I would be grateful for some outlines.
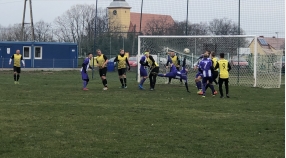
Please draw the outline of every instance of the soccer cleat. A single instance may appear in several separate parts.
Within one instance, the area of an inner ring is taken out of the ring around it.
[[[219,92],[216,91],[214,91],[214,95],[215,95]]]
[[[139,89],[143,90],[144,89],[142,85],[139,84],[138,88],[139,86]]]
[[[104,87],[103,90],[108,90],[108,87]]]
[[[151,88],[150,87],[150,91],[153,91],[155,89]]]
[[[228,98],[230,98],[230,96],[228,95],[225,96]]]
[[[201,89],[196,93],[199,95],[203,95],[203,91]]]
[[[123,87],[126,89],[127,89],[127,86]]]
[[[205,98],[205,95],[202,95],[202,98]]]
[[[83,88],[84,91],[88,91],[90,89],[86,88]]]
[[[14,84],[17,84],[17,81],[14,81]]]
[[[122,89],[126,87],[122,86],[118,88],[122,88]]]

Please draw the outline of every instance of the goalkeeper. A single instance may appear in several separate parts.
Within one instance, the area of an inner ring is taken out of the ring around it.
[[[172,78],[179,79],[185,82],[185,85],[187,92],[191,93],[190,92],[188,86],[187,78],[187,74],[188,70],[184,67],[186,67],[186,59],[185,57],[183,61],[182,70],[180,71],[178,71],[176,67],[172,62],[172,61],[168,55],[168,62],[170,62],[171,67],[171,71],[169,73],[165,74],[158,74],[158,76],[163,77],[167,77]]]

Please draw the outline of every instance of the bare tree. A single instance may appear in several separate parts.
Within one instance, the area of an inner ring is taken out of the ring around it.
[[[227,19],[228,18],[225,18],[221,19],[214,19],[210,22],[209,23],[209,31],[211,34],[218,35],[238,35],[238,25],[231,20]],[[240,34],[244,34],[244,32],[240,27]]]
[[[41,20],[42,21],[40,21],[36,23],[35,23],[34,27],[35,35],[35,39],[36,41],[45,42],[49,42],[53,41],[53,30],[50,23],[47,23]]]
[[[147,21],[146,26],[144,30],[145,34],[150,35],[167,35],[171,33],[171,29],[174,24],[173,21],[170,21],[167,16],[163,16],[165,17],[156,18],[156,19],[154,18]]]

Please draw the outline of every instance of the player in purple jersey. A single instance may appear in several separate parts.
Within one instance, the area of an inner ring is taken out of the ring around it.
[[[201,62],[200,60],[199,66],[199,70],[202,74],[203,78],[202,79],[202,84],[203,96],[201,97],[205,97],[206,86],[208,85],[211,89],[212,91],[212,95],[215,96],[215,92],[214,87],[212,84],[213,80],[212,78],[212,74],[214,70],[212,62],[209,58],[208,60],[208,54],[204,54],[204,58]]]
[[[140,64],[140,72],[141,80],[138,87],[139,87],[139,89],[143,90],[143,88],[144,90],[143,85],[148,76],[147,69],[148,66],[149,68],[149,65],[147,61],[147,59],[149,56],[149,51],[146,51],[144,54],[144,56],[142,56],[139,62]]]
[[[184,67],[186,67],[186,58],[184,58],[182,68],[179,72],[179,69],[178,71],[176,67],[172,62],[172,61],[170,57],[168,57],[168,59],[171,65],[171,71],[169,73],[165,74],[159,74],[157,75],[161,77],[165,77],[179,79],[185,82],[185,85],[187,92],[191,93],[190,92],[188,87],[188,83],[187,80],[188,82],[187,76],[188,70]]]
[[[195,80],[196,86],[198,90],[197,94],[202,95],[203,94],[202,89],[202,85],[201,78],[202,80],[202,75],[200,71],[198,71],[195,77]],[[194,68],[194,70],[197,70],[199,66],[200,61],[203,59],[203,53],[198,59],[196,64]]]
[[[88,68],[92,69],[92,67],[88,64],[90,63],[90,59],[92,59],[93,55],[90,53],[89,53],[87,58],[85,58],[82,64],[81,73],[82,78],[83,82],[83,90],[87,91],[89,89],[85,87],[87,86],[87,85],[89,81],[88,73],[87,75]]]

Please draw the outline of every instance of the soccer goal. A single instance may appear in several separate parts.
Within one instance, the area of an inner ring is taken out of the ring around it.
[[[226,58],[230,63],[232,69],[230,72],[230,84],[233,85],[253,87],[272,88],[280,88],[281,84],[281,70],[283,51],[281,50],[276,50],[260,38],[252,35],[229,35],[225,36],[138,36],[138,53],[137,57],[138,61],[138,71],[137,75],[138,83],[140,80],[140,65],[139,60],[143,55],[145,50],[150,50],[150,54],[154,57],[156,61],[160,66],[160,73],[165,73],[169,72],[169,68],[166,67],[168,52],[174,51],[182,64],[183,58],[186,58],[187,68],[189,72],[188,75],[189,84],[193,84],[196,72],[193,68],[199,56],[207,50],[215,52],[217,58],[219,59],[219,54],[224,53]],[[168,78],[157,77],[157,84],[168,84]],[[172,79],[171,84],[180,84],[179,80]],[[184,48],[188,48],[190,51],[188,54],[184,53]]]

